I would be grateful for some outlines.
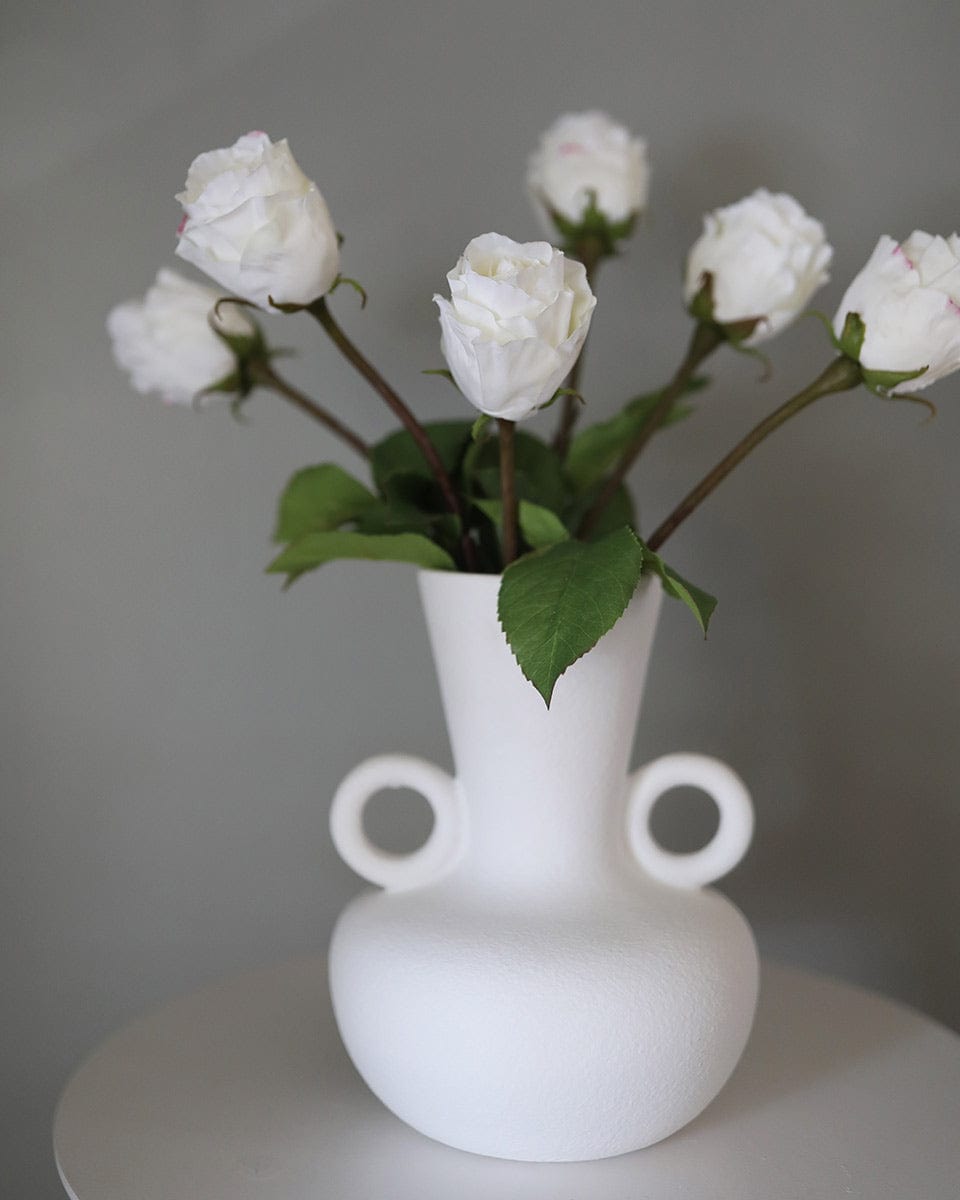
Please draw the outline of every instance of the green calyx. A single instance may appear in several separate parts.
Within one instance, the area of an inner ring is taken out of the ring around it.
[[[859,314],[855,312],[849,312],[846,316],[840,336],[833,338],[836,348],[847,357],[859,363],[866,330],[865,324]]]
[[[734,349],[748,349],[745,344],[761,322],[766,318],[762,315],[745,318],[730,322],[721,322],[715,319],[714,278],[711,272],[705,272],[702,278],[701,286],[688,305],[689,314],[701,324],[713,327],[724,341],[729,342]]]
[[[900,400],[919,404],[928,409],[932,417],[936,413],[936,407],[930,400],[915,393],[896,391],[900,386],[922,376],[928,369],[927,364],[915,370],[898,371],[873,369],[863,365],[860,360],[867,327],[859,313],[851,311],[846,314],[840,336],[836,336],[828,319],[822,314],[816,313],[826,326],[835,347],[840,353],[857,365],[863,385],[873,394],[881,399]]]
[[[577,222],[552,209],[547,210],[560,235],[564,253],[586,263],[618,254],[618,243],[632,235],[639,215],[635,213],[620,221],[612,221],[597,207],[597,193],[591,190],[588,194],[588,203]]]
[[[223,378],[199,392],[196,399],[199,403],[205,395],[220,393],[235,396],[232,406],[234,415],[239,415],[240,406],[257,384],[257,366],[268,363],[271,357],[285,352],[281,350],[271,351],[268,347],[260,327],[252,318],[248,318],[251,328],[250,332],[239,333],[227,332],[220,323],[220,309],[223,304],[232,304],[248,308],[255,306],[239,298],[225,297],[219,300],[209,315],[208,322],[213,333],[229,348],[235,359],[235,369]]]
[[[847,312],[840,336],[836,336],[828,319],[821,314],[815,314],[822,319],[830,332],[831,339],[835,347],[839,352],[859,365],[862,381],[870,391],[882,393],[891,392],[900,385],[915,379],[924,374],[929,369],[926,365],[914,370],[901,371],[881,370],[864,367],[860,360],[867,327],[858,312]]]

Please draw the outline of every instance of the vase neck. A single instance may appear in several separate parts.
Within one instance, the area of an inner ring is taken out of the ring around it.
[[[612,855],[619,855],[623,846],[622,807],[628,764],[662,592],[657,580],[644,580],[619,622],[590,652],[571,666],[557,682],[550,708],[521,673],[499,626],[496,607],[499,578],[424,571],[420,576],[421,591],[458,779],[467,800],[469,831],[463,869],[497,886],[590,879],[608,874]]]

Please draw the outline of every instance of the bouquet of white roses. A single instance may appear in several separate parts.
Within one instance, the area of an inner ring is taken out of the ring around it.
[[[292,477],[281,496],[275,536],[283,548],[267,568],[289,582],[335,558],[406,561],[427,568],[500,574],[500,624],[522,670],[549,704],[557,678],[620,619],[644,571],[657,573],[667,594],[688,604],[705,631],[716,601],[668,566],[659,552],[668,537],[762,439],[815,400],[862,384],[880,397],[929,402],[916,392],[960,367],[960,239],[915,232],[901,244],[884,236],[827,324],[834,352],[814,381],[759,422],[648,534],[639,528],[624,479],[655,434],[690,414],[689,397],[706,385],[702,364],[723,345],[749,354],[791,324],[825,280],[832,253],[821,225],[790,196],[761,191],[709,214],[687,258],[683,294],[693,324],[686,353],[669,382],[631,397],[613,417],[581,429],[580,362],[596,304],[594,289],[602,260],[618,252],[646,208],[649,175],[645,144],[602,113],[563,116],[545,133],[528,166],[529,195],[554,241],[519,243],[493,232],[472,239],[448,277],[449,296],[437,296],[446,374],[479,414],[475,419],[423,423],[336,322],[327,299],[345,284],[365,291],[341,272],[340,239],[322,196],[286,146],[257,131],[194,160],[179,199],[184,209],[176,252],[220,285],[216,291],[163,269],[142,301],[119,305],[107,319],[116,357],[140,392],[157,392],[170,403],[197,404],[223,396],[237,409],[257,387],[274,390],[317,420],[363,458],[364,480],[331,463],[307,466]],[[395,414],[401,427],[373,446],[280,374],[270,345],[252,311],[310,315]],[[547,436],[515,428],[557,403],[558,418]]]

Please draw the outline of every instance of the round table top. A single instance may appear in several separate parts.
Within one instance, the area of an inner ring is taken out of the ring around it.
[[[460,1200],[798,1200],[905,1200],[956,1200],[960,1159],[960,1037],[913,1011],[862,990],[780,966],[765,965],[756,1027],[743,1059],[725,1090],[695,1122],[663,1142],[634,1154],[583,1164],[526,1164],[478,1157],[432,1142],[403,1125],[370,1094],[347,1059],[333,1024],[322,959],[295,961],[219,983],[140,1018],[97,1048],[69,1081],[56,1112],[54,1143],[60,1177],[73,1200]]]

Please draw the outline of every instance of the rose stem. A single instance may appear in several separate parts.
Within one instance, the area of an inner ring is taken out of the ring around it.
[[[517,557],[518,545],[518,508],[515,473],[515,421],[499,419],[500,478],[502,503],[503,565],[507,566]]]
[[[583,518],[576,536],[582,539],[589,536],[602,513],[618,491],[627,473],[651,438],[667,417],[676,400],[682,395],[698,367],[725,339],[723,332],[715,325],[697,321],[685,356],[672,379],[664,389],[657,404],[651,409],[634,438],[623,454],[592,505]]]
[[[742,460],[774,430],[819,398],[856,387],[861,381],[861,372],[858,364],[842,354],[832,362],[816,380],[770,414],[750,431],[701,481],[673,511],[655,531],[647,542],[651,550],[656,550]]]
[[[434,445],[407,405],[347,336],[335,321],[326,304],[326,298],[322,297],[309,306],[308,310],[321,325],[343,355],[367,381],[387,404],[410,434],[435,477],[443,495],[446,506],[460,524],[460,539],[465,567],[469,572],[476,569],[476,556],[474,543],[463,526],[461,506],[449,475],[442,463]]]
[[[568,451],[573,428],[579,416],[581,402],[576,395],[565,395],[563,399],[561,419],[553,441],[553,446],[559,457],[564,460]],[[586,237],[576,246],[576,256],[585,266],[588,285],[592,291],[602,257],[602,247],[597,237]],[[586,339],[578,357],[571,371],[566,385],[574,392],[578,392],[586,348]]]
[[[312,417],[348,444],[360,455],[366,459],[370,459],[370,450],[368,444],[333,415],[283,378],[268,363],[264,362],[251,367],[253,379],[262,386],[273,390],[282,395],[294,405]]]

